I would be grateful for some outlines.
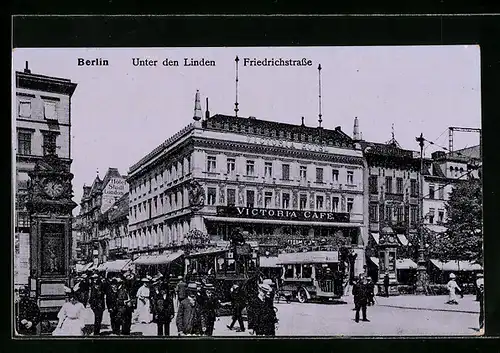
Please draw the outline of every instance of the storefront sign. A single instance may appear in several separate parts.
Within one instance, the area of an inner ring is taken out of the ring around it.
[[[294,142],[275,139],[258,137],[248,136],[247,139],[247,143],[258,144],[269,146],[281,147],[293,149],[297,149],[316,152],[326,152],[326,146],[317,145],[309,143],[298,143]]]
[[[222,206],[217,206],[217,216],[244,218],[264,219],[275,220],[285,220],[308,221],[333,222],[349,222],[350,220],[349,213],[339,213],[315,211],[299,210],[270,209],[264,208],[232,207]]]

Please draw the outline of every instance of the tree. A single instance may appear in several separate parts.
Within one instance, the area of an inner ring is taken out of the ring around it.
[[[435,248],[440,254],[440,260],[469,260],[483,265],[483,254],[482,247],[483,243],[482,207],[482,187],[480,181],[476,179],[471,179],[459,183],[455,186],[445,207],[447,212],[446,232],[436,240]]]

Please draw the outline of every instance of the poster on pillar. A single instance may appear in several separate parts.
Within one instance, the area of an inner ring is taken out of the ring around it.
[[[65,240],[65,225],[61,223],[43,223],[40,225],[41,231],[41,277],[50,277],[65,276],[65,266],[66,260],[64,256]]]

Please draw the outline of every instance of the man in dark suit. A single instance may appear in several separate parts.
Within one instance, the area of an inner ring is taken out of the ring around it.
[[[189,283],[187,287],[187,293],[188,297],[183,300],[180,304],[178,310],[176,319],[176,323],[178,331],[179,336],[184,335],[202,335],[202,327],[201,316],[202,316],[200,304],[196,299],[197,287],[195,283]]]
[[[151,291],[151,297],[152,309],[157,326],[157,332],[158,336],[170,336],[170,324],[174,316],[174,308],[173,299],[171,295],[171,291],[169,289],[168,283],[164,283],[160,281],[158,281]]]
[[[131,326],[132,322],[132,316],[134,308],[134,304],[132,299],[129,293],[129,289],[123,284],[123,280],[119,277],[117,279],[118,284],[117,301],[118,312],[122,327],[121,334],[126,335],[130,335]]]
[[[91,276],[92,285],[91,283],[89,303],[92,310],[94,314],[94,323],[93,332],[95,336],[100,334],[101,325],[103,317],[103,313],[105,309],[105,291],[102,280],[97,273]]]
[[[231,294],[232,312],[233,310],[232,317],[232,323],[227,326],[229,330],[232,330],[237,320],[240,326],[238,332],[244,332],[245,330],[243,321],[242,312],[246,305],[246,301],[245,294],[239,285],[235,283],[231,289]]]
[[[386,297],[389,297],[389,284],[390,280],[388,272],[386,272],[383,280],[385,293],[384,293]]]
[[[28,288],[23,288],[19,291],[20,299],[16,304],[16,325],[17,333],[21,335],[37,335],[37,326],[40,321],[41,316],[39,307],[34,300],[29,297],[29,292]]]
[[[255,307],[253,309],[255,314],[254,331],[257,336],[275,336],[277,319],[273,304],[269,299],[272,289],[268,284],[259,284],[259,292],[256,300],[251,304]]]
[[[204,335],[209,336],[213,335],[214,326],[217,316],[217,311],[220,306],[220,302],[215,296],[215,287],[211,284],[208,283],[204,285],[204,289],[206,294],[202,307],[202,330]]]
[[[355,315],[355,321],[359,323],[359,313],[361,308],[362,314],[362,321],[368,322],[367,315],[366,310],[367,312],[367,305],[369,297],[369,289],[365,278],[363,274],[360,273],[358,283],[354,284],[352,292],[353,294],[356,314]]]
[[[106,294],[106,303],[110,317],[111,325],[112,330],[113,334],[118,335],[120,334],[121,323],[121,319],[118,312],[118,284],[116,278],[112,280],[110,285]]]

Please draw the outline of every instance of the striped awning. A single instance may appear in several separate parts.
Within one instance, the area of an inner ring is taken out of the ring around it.
[[[379,237],[380,237],[379,233],[370,233],[372,237],[378,246],[379,242]]]
[[[397,234],[397,237],[401,244],[401,245],[405,246],[409,244],[409,242],[407,238],[404,234]]]
[[[279,254],[277,264],[292,264],[315,263],[338,263],[338,251],[311,251],[309,252],[289,253]]]
[[[110,261],[103,263],[97,267],[97,270],[101,271],[112,272],[119,272],[132,266],[132,261],[129,259],[121,259],[119,260]]]
[[[397,259],[396,264],[396,268],[399,269],[403,270],[404,269],[416,269],[417,267],[417,265],[413,260],[409,259]]]
[[[133,261],[135,265],[147,266],[150,265],[158,265],[167,264],[175,260],[184,255],[184,251],[176,251],[178,252],[166,253],[158,255],[141,255],[140,257]]]
[[[463,261],[453,260],[445,262],[435,259],[431,259],[430,262],[442,271],[480,271],[484,269],[480,264],[473,263],[470,261]]]

